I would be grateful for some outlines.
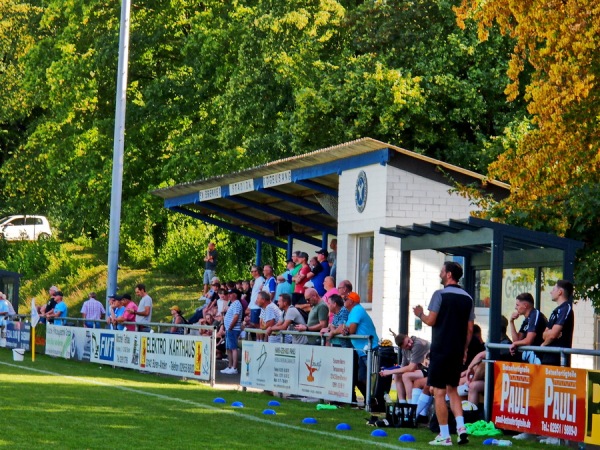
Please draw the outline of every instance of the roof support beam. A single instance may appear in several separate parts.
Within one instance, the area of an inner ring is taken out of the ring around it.
[[[278,248],[284,249],[288,248],[286,242],[264,236],[247,229],[226,222],[215,218],[179,207],[171,207],[170,210],[181,213],[227,230],[267,243]]]
[[[304,208],[309,209],[321,214],[328,214],[327,212],[320,204],[311,202],[302,198],[293,196],[277,190],[272,188],[268,188],[261,191],[269,195],[277,198],[297,205]]]
[[[338,193],[337,189],[333,189],[316,182],[309,180],[299,180],[295,183],[308,188],[337,198],[338,197]]]
[[[230,197],[230,201],[234,201],[243,205],[261,210],[267,213],[295,223],[313,228],[317,230],[326,232],[330,234],[337,234],[336,228],[319,223],[278,209],[273,207],[256,202],[240,196]]]
[[[262,228],[268,231],[273,232],[273,222],[266,222],[258,219],[254,217],[243,214],[234,210],[225,208],[221,206],[208,202],[204,202],[200,205],[204,208],[212,210],[218,213],[222,216],[228,216],[232,218],[240,220]]]

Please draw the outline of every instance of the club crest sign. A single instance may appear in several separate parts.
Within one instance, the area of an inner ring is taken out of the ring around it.
[[[355,190],[355,204],[357,209],[359,213],[363,212],[365,208],[367,200],[368,188],[367,177],[365,171],[360,171],[357,178]]]

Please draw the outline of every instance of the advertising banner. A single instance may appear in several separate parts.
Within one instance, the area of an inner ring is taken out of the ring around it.
[[[73,333],[74,327],[62,326],[56,326],[51,324],[47,324],[46,329],[46,337],[45,354],[51,356],[70,359],[71,355],[71,345],[73,338]]]
[[[351,349],[316,346],[244,341],[242,349],[241,385],[288,394],[300,395],[333,401],[346,402],[351,402],[352,382],[353,353]]]
[[[93,329],[92,334],[90,361],[98,363],[148,371],[149,372],[206,380],[210,380],[210,337],[194,335],[176,335],[153,333],[145,333],[111,330]]]
[[[586,404],[587,370],[563,367],[514,363],[497,361],[494,365],[494,385],[493,420],[497,427],[576,441],[584,441]]]
[[[31,324],[23,322],[6,321],[6,348],[21,348],[26,350],[30,350],[31,342]]]

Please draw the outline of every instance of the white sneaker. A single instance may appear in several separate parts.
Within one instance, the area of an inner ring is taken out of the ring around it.
[[[430,445],[437,446],[453,446],[452,442],[451,437],[443,438],[439,434],[434,440],[429,442]]]
[[[238,374],[238,372],[237,368],[230,368],[230,372],[229,370],[228,374]]]
[[[513,439],[518,440],[534,440],[536,437],[536,435],[529,433],[523,433],[513,436]]]
[[[557,445],[561,445],[561,441],[559,438],[553,437],[546,437],[548,438],[541,439],[539,442],[543,444]]]
[[[228,367],[219,371],[221,372],[219,373],[226,374],[230,374],[232,368]]]

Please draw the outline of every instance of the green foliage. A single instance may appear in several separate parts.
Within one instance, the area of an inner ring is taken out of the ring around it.
[[[123,262],[144,268],[154,263],[194,279],[201,267],[196,246],[204,249],[208,240],[193,234],[187,239],[158,199],[148,193],[157,188],[226,173],[364,136],[385,140],[474,170],[482,170],[501,149],[501,141],[495,139],[514,118],[526,116],[521,102],[506,103],[502,94],[511,40],[493,32],[485,43],[478,43],[473,23],[464,30],[457,28],[451,2],[444,0],[418,0],[410,3],[295,0],[281,3],[265,0],[236,2],[176,0],[168,2],[139,1],[132,8],[120,247]],[[68,240],[84,236],[104,244],[107,238],[111,189],[116,68],[118,53],[119,4],[95,0],[25,1],[26,14],[14,0],[7,0],[0,34],[12,71],[0,72],[0,99],[16,100],[0,105],[0,173],[6,209],[46,214],[61,227],[61,237]],[[246,277],[249,264],[254,260],[254,243],[225,232],[216,239],[222,252],[224,277]],[[265,246],[264,260],[282,266],[278,252]]]
[[[59,252],[60,246],[58,242],[51,240],[25,241],[20,241],[8,242],[2,239],[0,242],[0,259],[3,269],[19,273],[26,279],[32,279],[40,276],[46,272],[51,264],[54,255]]]

